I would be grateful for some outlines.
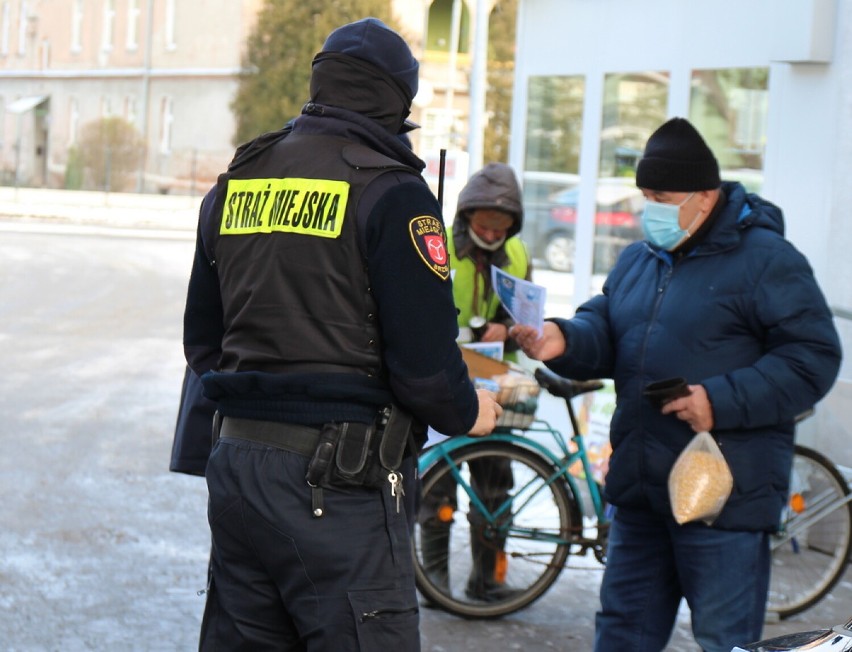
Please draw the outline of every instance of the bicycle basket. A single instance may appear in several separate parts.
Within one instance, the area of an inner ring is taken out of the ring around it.
[[[497,384],[497,401],[503,408],[503,413],[497,422],[497,427],[503,427],[524,429],[528,427],[534,420],[539,398],[540,387],[533,377],[519,373],[508,373],[491,377],[491,380]]]

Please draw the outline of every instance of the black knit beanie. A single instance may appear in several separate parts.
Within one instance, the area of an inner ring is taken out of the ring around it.
[[[718,163],[711,150],[698,132],[685,118],[672,118],[656,130],[648,139],[643,157],[638,164],[636,176],[636,187],[650,190],[688,192],[715,189],[721,185],[720,173]]]

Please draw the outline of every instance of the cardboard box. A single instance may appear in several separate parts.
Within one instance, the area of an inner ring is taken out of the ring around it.
[[[478,378],[491,378],[497,375],[506,374],[509,370],[509,366],[506,362],[499,361],[467,348],[463,346],[460,346],[463,358],[468,368],[469,376],[472,380]]]

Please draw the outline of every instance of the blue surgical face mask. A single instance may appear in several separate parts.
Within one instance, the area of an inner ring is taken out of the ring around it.
[[[674,250],[692,234],[690,230],[694,225],[701,215],[700,210],[687,229],[682,229],[679,224],[679,209],[695,195],[694,191],[680,203],[675,205],[656,202],[646,200],[641,222],[646,239],[653,244],[668,251]]]

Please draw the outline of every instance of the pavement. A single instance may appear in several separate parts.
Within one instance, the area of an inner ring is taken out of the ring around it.
[[[0,216],[13,217],[26,221],[93,226],[108,226],[127,229],[150,229],[166,231],[195,231],[201,197],[197,196],[135,194],[129,193],[113,193],[31,188],[18,188],[3,186],[0,190]]]
[[[149,299],[152,313],[168,303],[167,328],[128,333],[110,321],[95,351],[124,336],[151,359],[162,359],[166,349],[171,362],[155,372],[124,357],[130,354],[128,343],[117,342],[100,363],[79,364],[80,352],[68,352],[64,363],[55,358],[80,332],[97,344],[99,322],[97,296],[84,311],[75,305],[74,285],[44,291],[44,283],[55,283],[56,272],[72,268],[77,244],[66,242],[68,262],[36,267],[46,278],[21,291],[21,264],[10,234],[0,235],[0,246],[6,243],[6,266],[0,260],[0,288],[5,296],[0,316],[16,316],[0,326],[0,339],[16,346],[7,347],[0,405],[4,419],[0,441],[18,426],[8,417],[15,415],[30,434],[32,455],[45,456],[40,465],[21,453],[24,443],[0,463],[0,494],[11,496],[44,495],[42,501],[6,501],[0,544],[0,650],[29,652],[122,649],[162,651],[192,649],[204,600],[195,595],[203,585],[207,549],[204,481],[164,471],[182,369],[173,322],[182,300],[200,197],[93,193],[0,187],[0,231],[11,232],[113,234],[182,241],[151,246],[151,261],[140,258],[144,273],[134,273],[132,293],[145,290],[144,278],[167,268],[170,273]],[[495,621],[468,621],[426,608],[422,612],[423,652],[530,650],[590,650],[601,569],[582,559],[574,560],[544,598],[523,611]],[[766,623],[765,637],[840,625],[852,616],[852,571],[821,604],[786,621]],[[128,454],[105,435],[91,433],[91,450],[82,451],[72,438],[85,435],[88,425],[112,434],[137,427],[137,412],[146,417],[145,438],[136,437]],[[133,386],[104,385],[101,364],[132,365]],[[668,652],[691,651],[688,610],[683,608]],[[33,350],[49,377],[16,369],[15,360]],[[52,414],[37,407],[39,401],[50,404],[82,389],[80,402]],[[32,308],[40,302],[45,322],[30,326]],[[18,294],[32,296],[30,309],[16,309]],[[125,397],[139,394],[139,403],[128,413]],[[128,516],[127,501],[145,506]],[[21,395],[35,404],[22,412]],[[26,573],[18,578],[11,569],[24,568]],[[115,266],[110,272],[119,277],[124,268]],[[62,523],[45,522],[46,513]],[[172,632],[170,640],[160,637],[159,632]],[[116,296],[129,291],[117,287]],[[56,309],[47,303],[65,303]]]

